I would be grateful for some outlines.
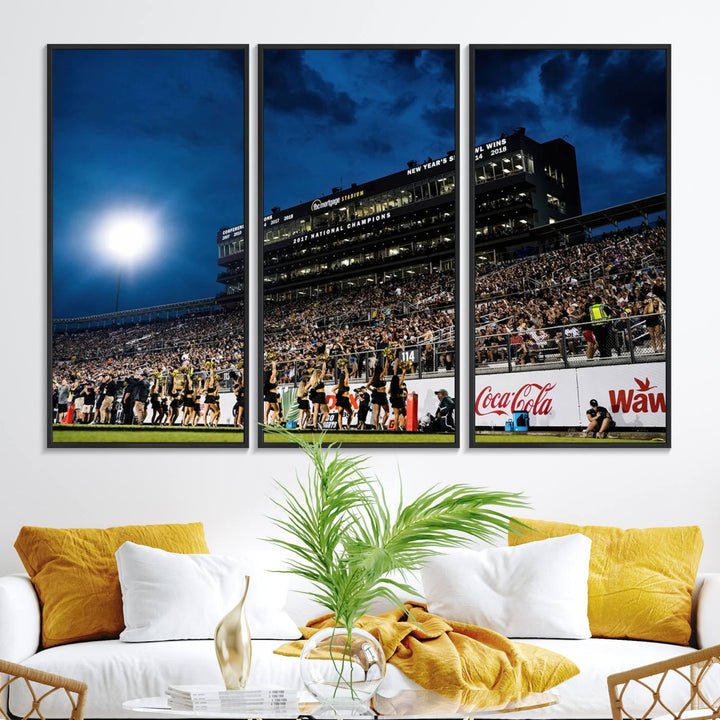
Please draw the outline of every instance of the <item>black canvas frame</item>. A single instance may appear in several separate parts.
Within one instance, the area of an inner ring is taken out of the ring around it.
[[[249,150],[250,146],[249,125],[249,44],[47,44],[46,49],[46,131],[46,202],[47,233],[46,334],[46,386],[47,390],[45,414],[46,418],[46,443],[48,448],[163,448],[167,449],[184,448],[249,448],[247,401],[248,378],[252,378],[251,354],[248,349],[249,331],[248,303],[249,299],[248,281],[250,277],[248,244],[249,240]],[[244,194],[242,205],[245,228],[244,257],[245,262],[243,303],[245,308],[243,321],[246,410],[242,441],[232,442],[59,442],[53,441],[52,404],[52,336],[53,238],[53,133],[52,120],[53,98],[53,54],[54,50],[233,50],[242,51],[244,55],[243,100],[243,161]]]
[[[257,272],[258,296],[258,346],[255,358],[256,371],[255,376],[256,383],[255,396],[257,404],[257,420],[259,425],[258,446],[264,448],[295,447],[291,442],[268,442],[264,439],[263,418],[264,319],[264,258],[263,254],[264,236],[263,228],[264,198],[263,67],[263,54],[265,50],[351,50],[438,49],[453,50],[455,54],[455,161],[456,173],[455,200],[456,204],[455,217],[455,376],[454,380],[456,429],[453,442],[444,443],[424,442],[385,442],[381,443],[363,442],[346,443],[345,448],[395,449],[442,448],[455,449],[460,446],[460,440],[463,411],[460,397],[460,361],[462,350],[459,313],[461,309],[459,271],[461,266],[460,239],[460,200],[462,189],[460,170],[461,145],[460,128],[460,46],[456,44],[371,44],[365,45],[349,44],[261,44],[258,49],[258,198],[257,213],[258,221],[257,240],[258,264]],[[334,442],[331,432],[324,444],[329,445]],[[369,437],[373,434],[368,430]]]
[[[468,171],[467,175],[469,206],[469,261],[467,277],[469,282],[467,311],[470,319],[467,340],[467,354],[469,386],[468,396],[469,400],[466,412],[467,436],[470,448],[560,448],[589,449],[588,444],[565,442],[477,442],[475,431],[475,410],[476,388],[475,359],[475,160],[474,152],[475,142],[476,107],[475,87],[476,83],[475,67],[476,53],[485,50],[663,50],[666,54],[666,158],[665,183],[667,202],[665,213],[666,219],[666,271],[667,287],[665,353],[666,420],[665,441],[653,442],[625,441],[621,443],[606,439],[593,443],[592,448],[612,449],[663,448],[668,450],[671,446],[671,319],[672,311],[671,240],[671,44],[470,44],[469,49],[469,78],[468,87],[469,121],[467,140]]]

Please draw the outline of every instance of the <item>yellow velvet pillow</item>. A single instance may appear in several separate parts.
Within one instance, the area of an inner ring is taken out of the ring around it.
[[[125,542],[129,541],[177,553],[209,553],[202,523],[115,527],[106,529],[62,529],[31,527],[22,528],[14,545],[37,591],[42,609],[42,645],[48,647],[73,642],[117,638],[124,627],[121,591],[114,552]]]
[[[613,638],[631,638],[687,645],[691,634],[691,600],[703,545],[702,534],[698,526],[630,529],[596,526],[581,526],[563,523],[521,519],[537,532],[514,525],[519,534],[509,533],[509,545],[515,545],[579,532],[592,540],[588,586],[588,616],[592,635]]]

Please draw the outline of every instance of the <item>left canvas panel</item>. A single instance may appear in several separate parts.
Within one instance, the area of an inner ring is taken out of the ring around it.
[[[247,446],[245,415],[247,262],[245,221],[247,216],[247,46],[48,46],[48,446]]]

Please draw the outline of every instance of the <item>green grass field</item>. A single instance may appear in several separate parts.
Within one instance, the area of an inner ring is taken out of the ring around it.
[[[164,444],[181,443],[242,443],[244,439],[244,430],[230,427],[208,428],[198,428],[138,426],[74,426],[57,425],[53,426],[53,442],[58,443],[160,443]]]
[[[645,443],[650,444],[658,442],[664,442],[664,438],[631,437],[599,439],[561,435],[517,433],[475,433],[475,442],[479,444],[486,443],[554,444],[559,443],[598,446],[634,443]]]
[[[447,443],[452,444],[455,440],[455,435],[447,433],[423,433],[356,431],[345,432],[337,431],[327,431],[325,438],[326,443],[341,443],[347,445],[362,443],[363,444],[376,444],[380,445],[388,443],[408,444],[409,445],[421,443],[436,443],[440,444]],[[281,435],[264,432],[264,443],[288,443],[287,439]],[[309,432],[293,433],[305,440],[311,440],[315,434]]]

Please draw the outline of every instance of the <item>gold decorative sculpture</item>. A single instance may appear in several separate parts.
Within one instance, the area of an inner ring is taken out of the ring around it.
[[[245,588],[241,601],[218,623],[215,633],[215,649],[226,689],[231,690],[244,689],[249,678],[251,663],[251,636],[244,608],[249,588],[250,576],[245,576]]]

